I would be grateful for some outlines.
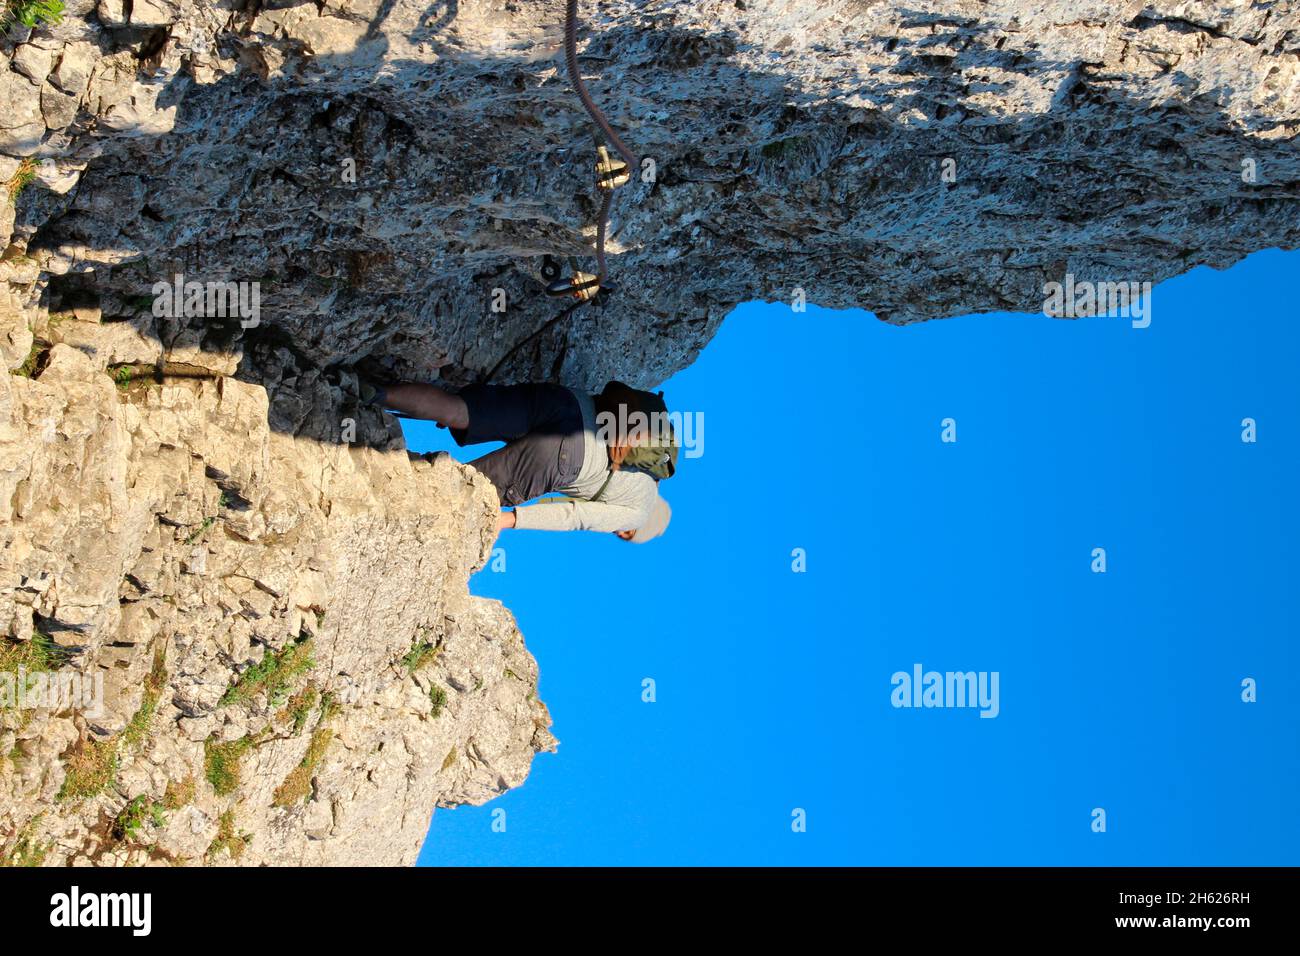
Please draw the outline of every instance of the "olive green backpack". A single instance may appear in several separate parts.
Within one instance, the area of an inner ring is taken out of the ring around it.
[[[655,393],[633,388],[621,382],[611,380],[595,398],[598,433],[602,423],[612,420],[601,416],[613,416],[612,421],[625,424],[635,413],[642,413],[650,423],[660,423],[663,427],[650,443],[631,448],[619,468],[623,471],[641,471],[660,481],[675,475],[679,447],[662,392]]]

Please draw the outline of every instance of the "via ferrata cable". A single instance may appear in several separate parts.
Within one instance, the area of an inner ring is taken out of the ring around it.
[[[622,140],[592,98],[582,78],[578,63],[577,40],[578,0],[567,0],[565,31],[565,55],[571,85],[588,113],[627,165],[629,171],[638,166],[638,158]],[[612,207],[613,193],[612,188],[602,189],[604,195],[597,220],[596,254],[598,266],[597,280],[603,286],[607,277],[605,246],[609,215]]]

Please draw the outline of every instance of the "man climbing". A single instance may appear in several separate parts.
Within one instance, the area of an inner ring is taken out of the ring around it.
[[[399,383],[385,387],[363,382],[363,399],[415,418],[431,420],[448,429],[459,446],[501,440],[505,446],[468,463],[490,479],[504,508],[497,528],[604,531],[641,544],[664,533],[672,512],[658,492],[657,483],[675,472],[678,445],[662,397],[611,381],[597,397],[552,384],[472,385],[454,394],[429,384]],[[582,273],[574,259],[573,274],[565,280],[549,255],[542,271],[549,295],[577,300],[570,309],[596,298],[606,280],[605,237],[615,188],[626,184],[640,164],[593,101],[582,80],[577,53],[578,0],[566,0],[565,51],[570,80],[583,105],[620,157],[616,161],[603,146],[597,150],[596,183],[603,196],[596,228],[597,274]],[[565,496],[527,505],[523,503],[553,491]]]
[[[641,544],[664,533],[672,512],[657,490],[658,481],[674,473],[677,454],[675,435],[660,397],[612,381],[598,397],[555,384],[471,385],[454,394],[429,384],[401,383],[382,387],[366,383],[363,396],[374,404],[447,427],[458,446],[503,440],[507,445],[468,463],[491,480],[504,507],[497,529],[589,530],[615,533],[619,538]],[[524,502],[554,491],[564,496],[524,506]]]

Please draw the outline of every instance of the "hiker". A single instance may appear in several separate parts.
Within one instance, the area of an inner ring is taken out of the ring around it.
[[[398,383],[382,387],[365,382],[362,395],[373,404],[447,427],[458,446],[503,440],[506,445],[468,463],[490,479],[504,508],[497,528],[610,531],[625,541],[644,543],[664,533],[672,511],[657,491],[658,481],[674,473],[678,447],[661,397],[611,381],[598,397],[551,383],[468,386],[455,395],[430,384]],[[564,496],[525,506],[526,502],[554,491]]]

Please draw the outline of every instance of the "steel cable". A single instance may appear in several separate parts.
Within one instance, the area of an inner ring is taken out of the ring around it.
[[[614,148],[628,165],[630,170],[638,166],[638,159],[622,141],[591,97],[582,79],[579,69],[576,48],[576,41],[578,10],[578,0],[567,0],[565,36],[565,53],[571,84],[591,117],[602,130]]]
[[[639,166],[638,159],[618,135],[590,95],[582,79],[578,63],[576,43],[577,34],[578,0],[567,0],[565,32],[565,54],[571,85],[579,97],[585,109],[627,165],[630,172]],[[596,253],[598,267],[597,280],[603,286],[607,277],[605,248],[608,220],[612,208],[613,194],[612,190],[605,190],[597,222]]]

